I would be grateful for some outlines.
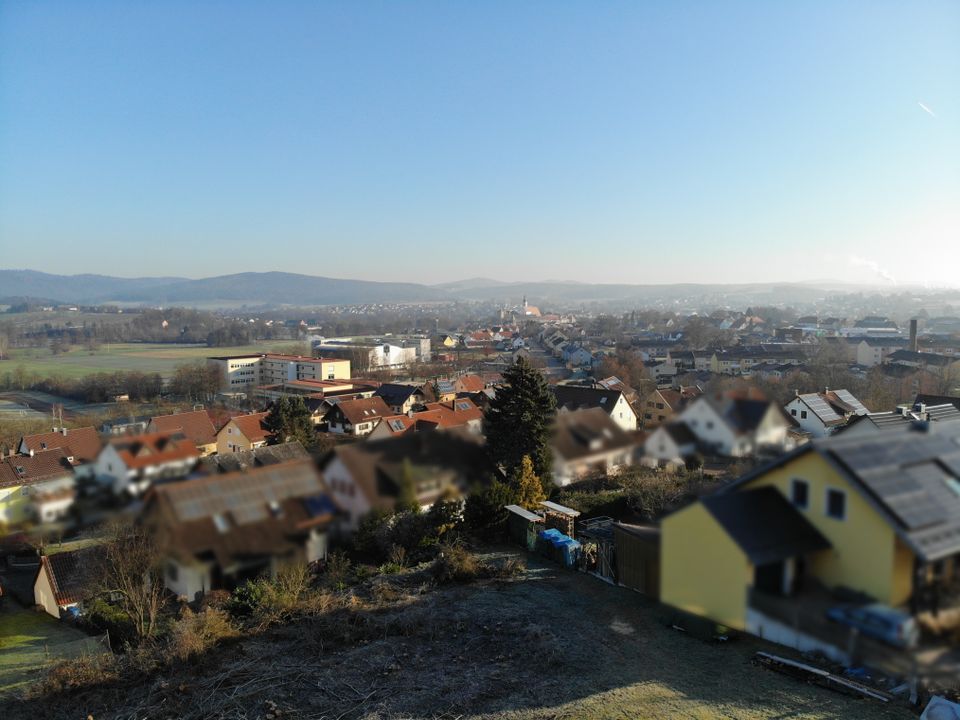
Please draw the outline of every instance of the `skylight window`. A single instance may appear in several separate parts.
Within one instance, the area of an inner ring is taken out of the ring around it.
[[[212,518],[216,528],[220,533],[224,533],[228,532],[230,528],[228,520],[222,515],[218,513],[219,514],[214,514]]]
[[[953,478],[946,478],[945,480],[947,485],[956,495],[960,496],[960,480]]]

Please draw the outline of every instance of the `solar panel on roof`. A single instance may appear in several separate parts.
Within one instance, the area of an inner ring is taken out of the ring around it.
[[[837,390],[833,392],[838,398],[853,408],[856,414],[866,414],[869,412],[865,406],[854,396],[848,390]]]
[[[830,422],[842,420],[841,416],[836,413],[829,404],[824,401],[819,395],[812,394],[802,396],[803,400],[820,419],[825,422]]]

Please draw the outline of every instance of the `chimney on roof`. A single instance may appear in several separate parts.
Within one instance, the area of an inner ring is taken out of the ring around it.
[[[67,436],[67,432],[68,432],[66,427],[61,428],[61,430],[62,436]]]
[[[30,457],[34,457],[35,452],[34,449],[31,448],[29,451],[29,455]]]
[[[909,326],[909,336],[910,350],[916,353],[918,349],[917,326],[918,322],[916,318],[911,318]]]

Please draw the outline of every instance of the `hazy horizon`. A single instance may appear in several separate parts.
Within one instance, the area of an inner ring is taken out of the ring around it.
[[[757,5],[539,3],[469,6],[434,3],[321,5],[302,3],[53,3],[6,3],[0,11],[0,149],[0,245],[18,266],[58,274],[207,277],[268,269],[337,278],[437,284],[485,276],[508,283],[558,277],[573,282],[649,284],[837,281],[872,286],[957,286],[960,243],[960,5],[944,2]]]

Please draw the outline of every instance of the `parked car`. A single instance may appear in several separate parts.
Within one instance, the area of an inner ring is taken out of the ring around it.
[[[834,621],[857,629],[863,634],[899,648],[911,648],[916,646],[919,640],[919,628],[913,617],[907,613],[878,603],[863,606],[843,605],[830,608],[827,612],[827,617]]]

